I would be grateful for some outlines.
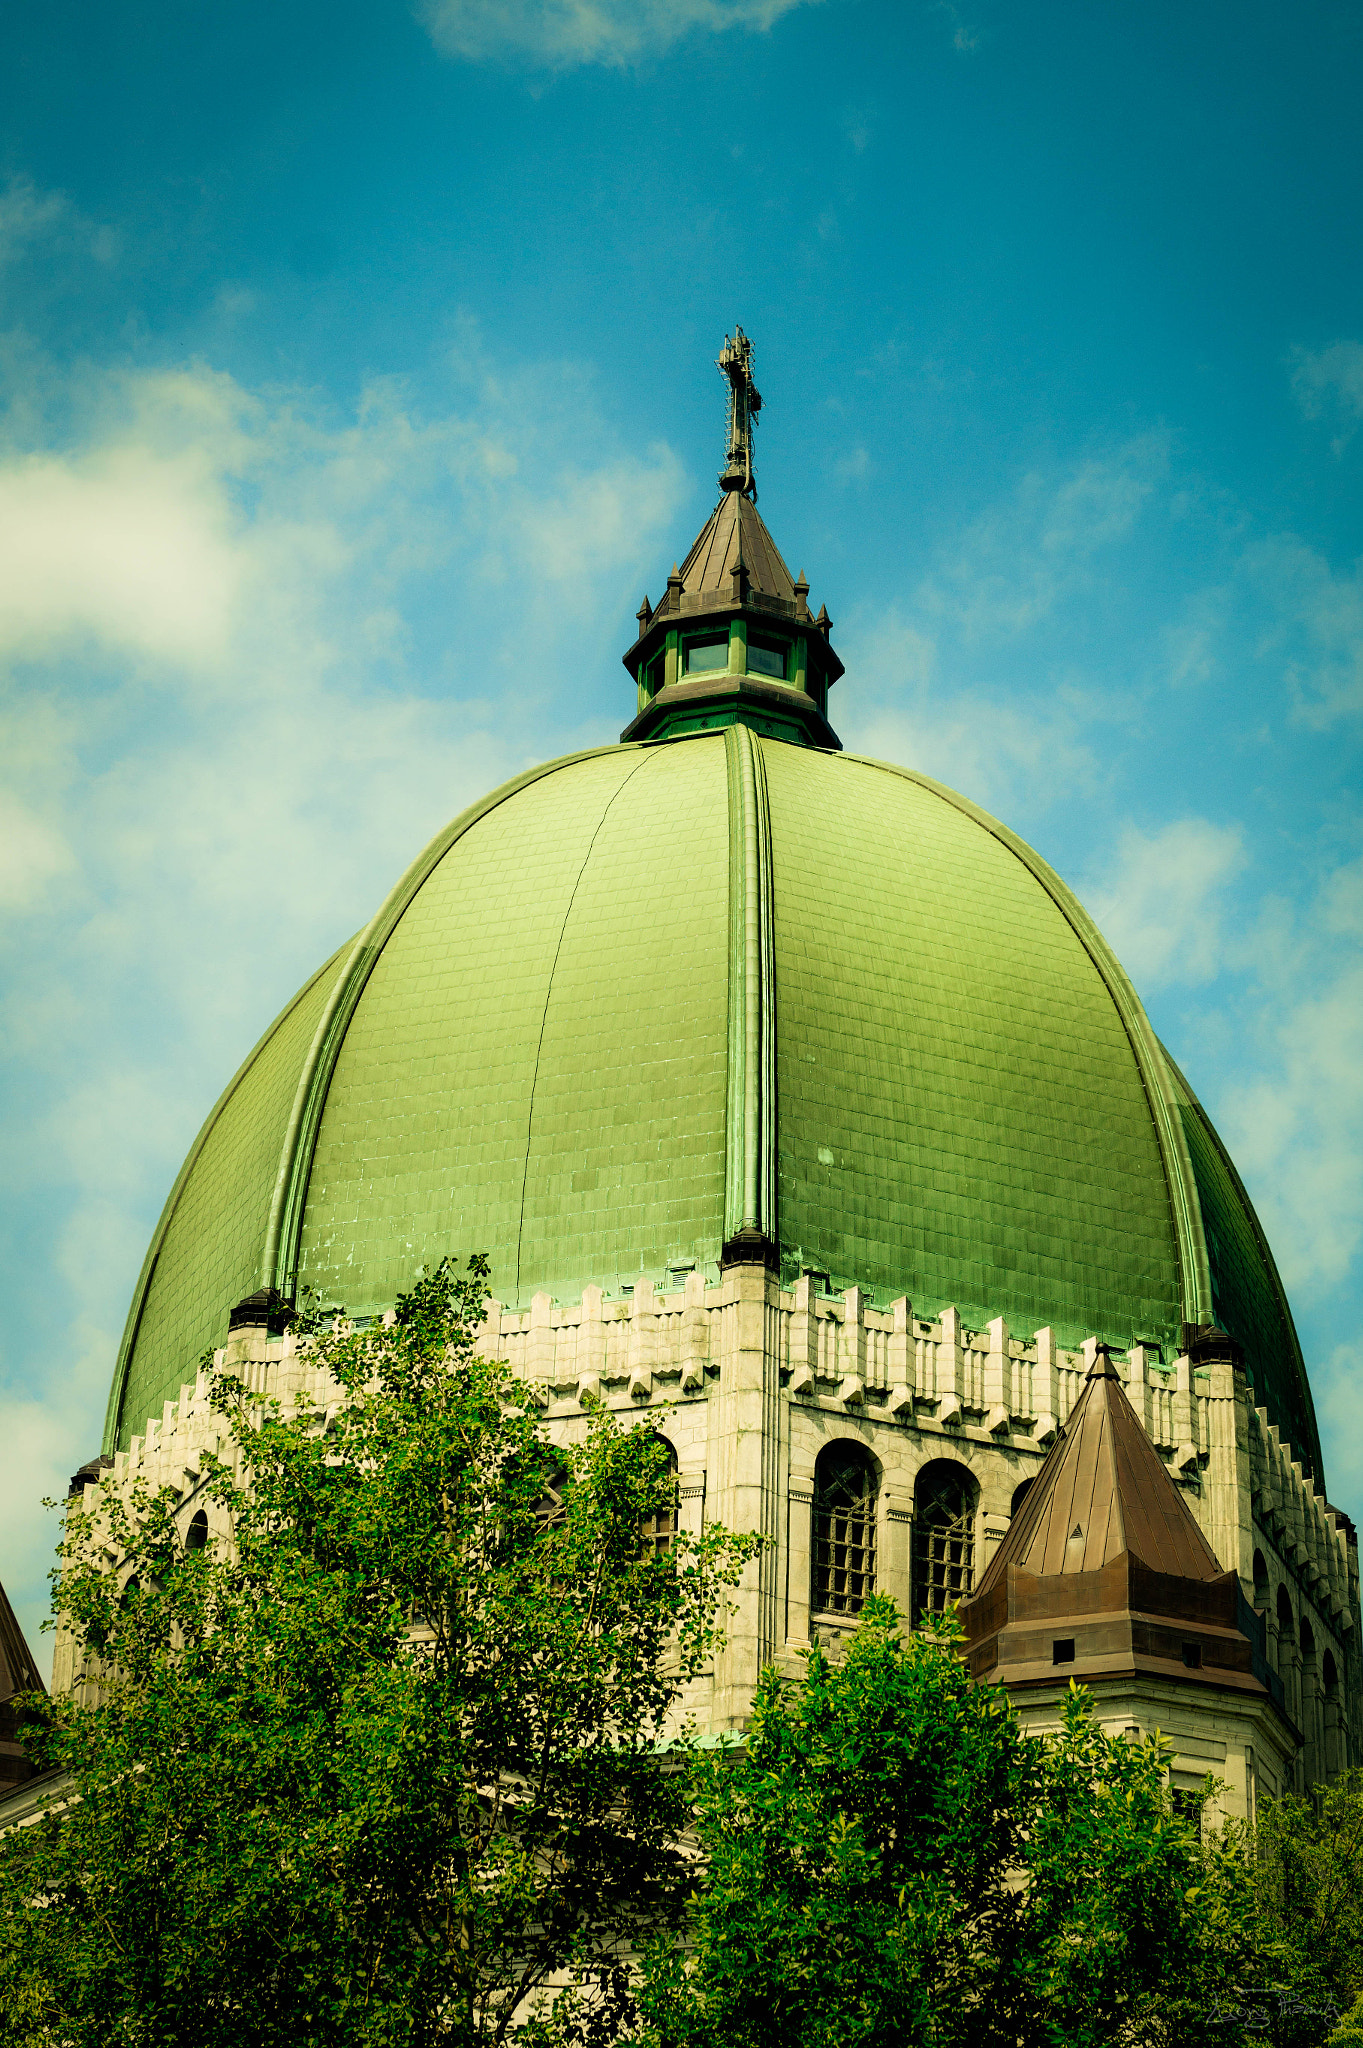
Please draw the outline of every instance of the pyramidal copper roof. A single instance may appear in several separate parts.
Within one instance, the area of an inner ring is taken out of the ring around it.
[[[0,1707],[19,1693],[44,1691],[45,1687],[29,1647],[2,1586],[0,1586]]]
[[[741,566],[746,569],[749,591],[795,606],[795,584],[771,534],[753,503],[738,490],[726,490],[690,550],[681,569],[681,595],[698,598],[702,593],[713,593],[727,603],[732,598],[734,570]]]
[[[1153,1571],[1197,1582],[1222,1577],[1222,1568],[1126,1396],[1109,1354],[1100,1350],[1078,1401],[974,1593],[978,1598],[1003,1579],[1010,1565],[1039,1577],[1095,1572],[1126,1553]]]

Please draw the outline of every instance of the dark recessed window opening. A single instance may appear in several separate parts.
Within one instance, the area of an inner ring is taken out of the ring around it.
[[[835,1444],[821,1453],[815,1473],[812,1606],[815,1612],[855,1615],[875,1588],[875,1538],[877,1491],[875,1473],[867,1454],[855,1445]]]
[[[1202,1837],[1202,1799],[1197,1793],[1189,1789],[1175,1787],[1172,1791],[1171,1800],[1174,1813],[1190,1827],[1200,1841]]]
[[[667,1452],[669,1471],[668,1493],[665,1502],[654,1514],[644,1518],[640,1528],[640,1548],[643,1555],[664,1553],[671,1548],[677,1538],[679,1523],[678,1463],[676,1452],[668,1440],[661,1439]]]
[[[189,1524],[185,1537],[185,1547],[187,1551],[197,1551],[206,1547],[209,1533],[206,1512],[201,1509],[195,1513]]]
[[[1182,1647],[1182,1661],[1185,1666],[1191,1668],[1200,1668],[1202,1664],[1202,1647],[1200,1643],[1192,1642],[1183,1642]]]
[[[919,1471],[914,1490],[912,1617],[916,1626],[925,1612],[942,1611],[970,1593],[973,1579],[973,1525],[978,1492],[969,1471],[949,1460],[933,1461]]]
[[[726,669],[728,665],[728,641],[727,637],[688,642],[685,651],[685,666],[687,674],[714,672]]]
[[[748,647],[747,666],[749,672],[785,680],[786,674],[786,659],[784,650],[773,645],[750,642]]]
[[[1053,1639],[1053,1664],[1057,1665],[1075,1662],[1075,1639]]]

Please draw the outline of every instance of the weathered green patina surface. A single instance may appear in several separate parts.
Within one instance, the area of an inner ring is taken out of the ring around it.
[[[1205,1119],[1161,1053],[1119,967],[1061,884],[1010,834],[949,792],[903,770],[759,736],[715,734],[601,749],[535,770],[464,815],[414,865],[356,947],[320,973],[257,1049],[223,1099],[167,1206],[129,1322],[106,1442],[124,1444],[176,1391],[238,1297],[261,1285],[305,1282],[360,1314],[386,1306],[417,1265],[448,1251],[487,1251],[502,1300],[666,1278],[668,1265],[714,1266],[736,1215],[776,1242],[787,1274],[806,1264],[929,1312],[954,1301],[968,1321],[1004,1314],[1017,1332],[1179,1345],[1182,1323],[1219,1317],[1245,1348],[1257,1390],[1295,1442],[1318,1459],[1314,1418],[1287,1307],[1248,1203]],[[775,1199],[759,1171],[756,1132],[775,1136]]]

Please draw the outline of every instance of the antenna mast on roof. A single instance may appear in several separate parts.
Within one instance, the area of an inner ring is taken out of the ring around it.
[[[762,402],[752,377],[752,344],[741,328],[736,326],[732,340],[727,334],[717,364],[729,385],[727,432],[728,439],[726,467],[719,480],[722,490],[739,490],[756,502],[753,468],[753,433]]]

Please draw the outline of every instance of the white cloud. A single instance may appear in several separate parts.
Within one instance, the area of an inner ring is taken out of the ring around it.
[[[817,0],[418,0],[416,12],[440,51],[471,62],[518,59],[559,71],[587,64],[623,68],[664,52],[689,34],[742,29],[765,32],[797,5],[817,4]]]
[[[242,564],[229,504],[209,473],[206,455],[191,447],[168,461],[142,443],[101,449],[79,463],[27,457],[0,467],[0,654],[32,656],[85,636],[124,650],[197,663],[228,652],[231,616],[240,594]]]
[[[1327,873],[1304,906],[1273,893],[1236,918],[1219,915],[1216,878],[1233,879],[1238,863],[1234,835],[1218,849],[1218,829],[1203,820],[1195,834],[1206,846],[1206,944],[1220,956],[1222,979],[1201,1019],[1201,1036],[1221,1048],[1213,1063],[1212,1088],[1199,1088],[1255,1200],[1286,1284],[1319,1300],[1350,1281],[1363,1240],[1363,936],[1363,858],[1340,864]],[[1175,958],[1189,935],[1197,959],[1202,911],[1196,887],[1186,916],[1175,873],[1169,874],[1170,936]],[[1152,892],[1149,921],[1160,944],[1157,892]]]
[[[1010,500],[986,513],[968,530],[953,553],[943,557],[921,589],[917,601],[925,614],[948,620],[969,644],[1006,641],[1030,632],[1062,603],[1090,587],[1100,553],[1127,539],[1165,470],[1168,451],[1163,437],[1147,435],[1106,456],[1089,458],[1060,479],[1036,474],[1026,477]]]
[[[1281,660],[1283,678],[1299,718],[1308,725],[1322,729],[1363,710],[1363,559],[1337,575],[1323,555],[1292,534],[1270,538],[1247,548],[1241,565],[1245,579],[1272,608],[1259,651],[1263,656]]]
[[[1342,453],[1359,421],[1363,419],[1363,343],[1343,338],[1317,353],[1301,349],[1294,351],[1293,388],[1303,414],[1309,418],[1332,418],[1340,429],[1333,444],[1336,454]]]
[[[1256,1189],[1256,1200],[1289,1289],[1337,1285],[1346,1279],[1363,1241],[1363,963],[1352,948],[1337,958],[1323,935],[1317,957],[1299,964],[1295,981],[1265,991],[1258,1030],[1246,1050],[1244,1079],[1223,1090],[1222,1129],[1237,1164]]]
[[[61,832],[35,815],[17,796],[0,788],[0,909],[28,911],[40,906],[51,880],[75,866],[70,846]]]
[[[81,214],[61,192],[41,189],[25,176],[13,177],[0,191],[0,269],[15,263],[39,246],[48,260],[56,250],[87,263],[91,258],[106,270],[115,264],[121,253],[121,237],[113,227],[97,225]]]
[[[28,179],[16,178],[0,194],[0,267],[16,259],[32,242],[49,234],[68,214],[67,202],[61,193],[39,191]]]
[[[1105,781],[1103,731],[1124,716],[1119,693],[1068,651],[1067,632],[1097,605],[1114,560],[1155,492],[1167,461],[1164,439],[1156,435],[1135,440],[1105,456],[1091,456],[1060,475],[1032,474],[940,551],[926,574],[876,619],[853,619],[839,648],[856,683],[845,712],[835,697],[834,721],[851,747],[922,769],[1014,822],[1060,801],[1094,796]]]
[[[420,845],[463,805],[527,763],[606,733],[558,678],[564,660],[596,656],[591,621],[620,612],[624,637],[640,586],[664,557],[686,481],[669,448],[622,452],[569,365],[492,376],[466,335],[445,409],[420,413],[400,386],[378,383],[340,420],[296,398],[257,395],[211,370],[61,374],[18,350],[0,372],[0,718],[0,1032],[10,1066],[0,1181],[11,1243],[42,1214],[42,1270],[24,1269],[30,1335],[10,1316],[0,1377],[0,1572],[30,1631],[42,1609],[52,1533],[38,1505],[98,1443],[119,1328],[151,1225],[197,1124],[246,1049],[303,978],[368,916]],[[623,680],[609,733],[629,714]]]
[[[1088,908],[1140,991],[1151,991],[1172,983],[1199,984],[1211,981],[1223,965],[1227,910],[1225,890],[1246,865],[1242,831],[1193,816],[1147,830],[1129,822],[1122,829],[1109,859],[1083,891]]]
[[[1363,1499],[1363,1434],[1358,1421],[1363,1412],[1363,1344],[1352,1340],[1338,1345],[1312,1373],[1312,1385],[1321,1437],[1330,1499],[1335,1502]]]
[[[977,50],[984,39],[982,30],[976,25],[967,20],[962,9],[951,0],[933,0],[929,11],[944,16],[951,30],[953,47],[960,53],[969,54]]]
[[[837,481],[842,484],[864,482],[871,473],[873,465],[867,449],[861,444],[857,444],[837,459],[834,465],[834,474]]]
[[[1008,820],[1053,800],[1058,793],[1072,795],[1094,788],[1098,772],[1096,757],[1085,731],[1093,711],[1071,692],[1050,692],[1040,701],[1026,702],[949,677],[936,639],[895,609],[870,625],[852,626],[842,649],[856,687],[844,714],[835,696],[830,713],[846,745],[852,751],[915,768],[956,789]]]

